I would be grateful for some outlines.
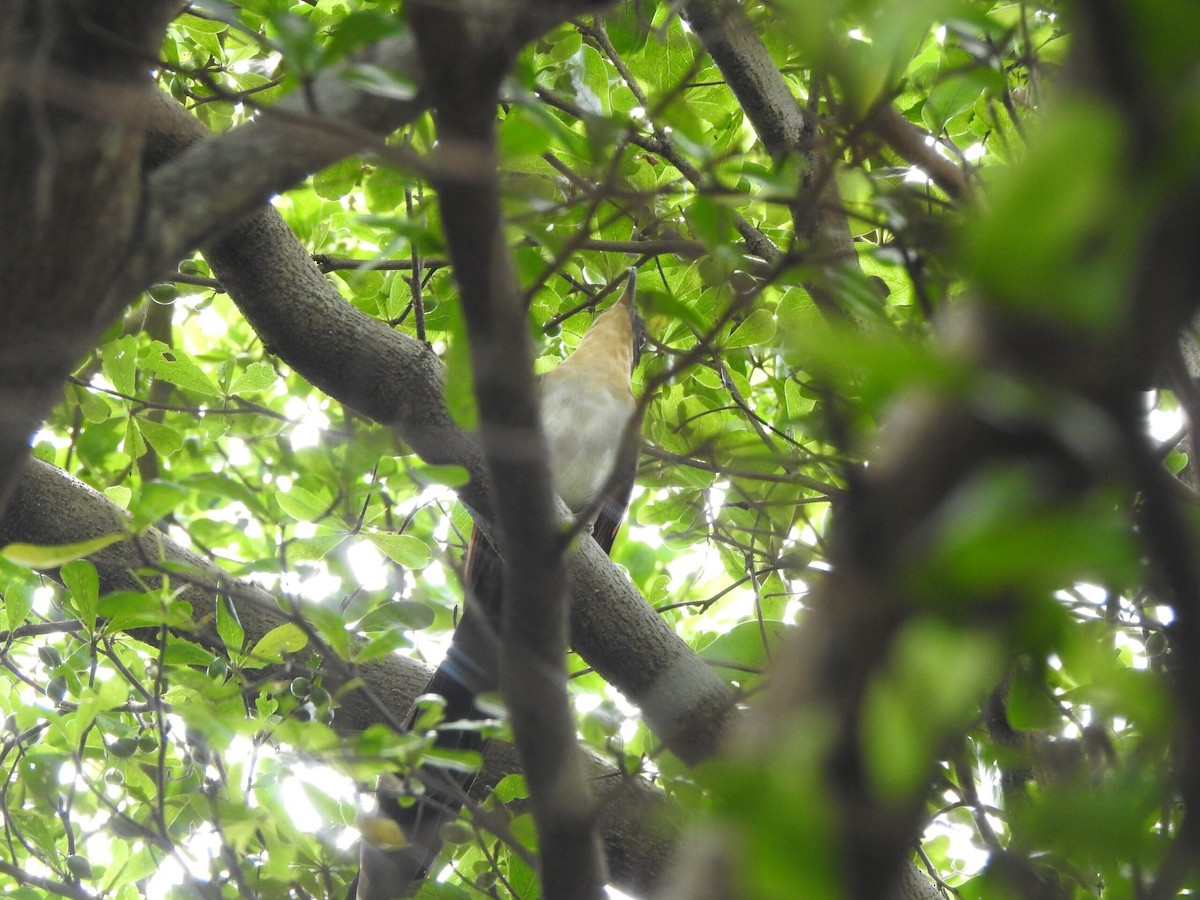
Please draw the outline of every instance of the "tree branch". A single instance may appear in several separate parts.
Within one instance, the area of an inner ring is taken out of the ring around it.
[[[147,570],[147,560],[163,563],[179,601],[191,605],[196,622],[214,622],[216,596],[222,591],[233,599],[249,645],[289,619],[275,596],[252,583],[235,577],[152,529],[143,534],[111,546],[88,558],[99,574],[101,595],[124,590],[143,591],[144,583],[136,573]],[[594,755],[586,758],[586,774],[599,800],[601,830],[612,867],[613,881],[628,891],[646,892],[658,881],[681,823],[681,816],[659,791],[639,778],[623,774]],[[105,497],[55,467],[32,459],[20,477],[10,505],[0,517],[0,547],[16,542],[46,545],[82,542],[126,527],[129,516]],[[424,690],[432,672],[426,665],[392,653],[353,671],[365,688],[340,693],[336,722],[338,729],[353,733],[381,721],[380,708],[371,698],[387,698],[388,708],[401,715]],[[481,802],[502,777],[520,771],[514,749],[503,741],[491,741],[472,795]],[[320,671],[332,692],[347,681],[347,673],[327,661]],[[217,654],[225,654],[224,642],[213,632],[203,631],[189,636]],[[48,623],[47,628],[29,630],[30,634],[71,630],[72,623]]]
[[[455,8],[423,4],[413,5],[410,15],[435,108],[441,158],[436,188],[469,339],[474,389],[478,402],[481,442],[492,478],[497,545],[505,562],[499,655],[501,688],[528,787],[538,835],[542,895],[553,900],[598,900],[604,895],[605,865],[595,835],[595,808],[582,772],[566,681],[567,615],[565,599],[566,576],[547,444],[542,430],[527,315],[504,233],[495,127],[500,81],[511,63],[505,36],[507,22],[490,23],[500,31],[480,40],[466,16]]]
[[[476,443],[452,421],[443,400],[444,365],[425,345],[376,321],[347,302],[319,271],[277,212],[267,207],[204,251],[215,272],[268,348],[309,381],[340,402],[389,427],[428,463],[464,466],[471,480],[458,493],[487,531],[491,520],[489,479]],[[712,757],[724,726],[734,712],[732,692],[659,617],[623,574],[586,535],[567,563],[571,594],[571,641],[582,656],[644,713],[648,725],[684,763],[693,764]],[[206,133],[203,126],[165,96],[158,107],[149,141],[161,153],[188,144]]]
[[[904,160],[917,167],[952,198],[958,200],[965,196],[969,187],[967,179],[962,170],[937,152],[935,148],[926,143],[925,135],[903,116],[890,104],[883,104],[869,116],[869,125]]]
[[[171,157],[152,159],[153,172],[147,178],[142,226],[125,276],[136,291],[193,248],[210,241],[279,192],[300,183],[307,176],[368,146],[389,153],[381,138],[418,117],[427,106],[414,86],[411,100],[373,94],[349,82],[346,66],[336,66],[321,74],[309,86],[260,111],[259,117],[220,136],[192,144]],[[406,37],[376,43],[354,60],[406,76],[415,76],[413,47]]]
[[[680,10],[716,64],[770,155],[778,161],[796,154],[804,164],[803,187],[791,209],[797,235],[808,243],[806,252],[825,266],[832,264],[858,266],[848,222],[833,174],[833,164],[823,147],[815,118],[800,107],[751,22],[743,6],[735,0],[685,0]],[[823,313],[834,318],[845,318],[837,297],[819,278],[810,278],[804,286]]]
[[[946,507],[999,465],[1033,470],[1046,509],[1058,511],[1100,484],[1141,489],[1145,513],[1158,520],[1138,527],[1145,548],[1172,596],[1178,629],[1179,738],[1186,758],[1178,780],[1189,820],[1200,807],[1198,703],[1200,676],[1200,572],[1186,549],[1196,538],[1183,534],[1186,520],[1145,446],[1142,393],[1200,301],[1200,273],[1190,258],[1190,236],[1200,232],[1200,177],[1192,167],[1184,174],[1169,156],[1179,144],[1162,138],[1127,156],[1113,181],[1159,204],[1145,214],[1144,231],[1132,236],[1124,221],[1102,221],[1097,242],[1112,240],[1113,252],[1131,253],[1127,290],[1103,327],[1082,327],[1069,314],[1049,315],[1004,295],[972,312],[968,327],[981,378],[1003,373],[1040,398],[1052,398],[1063,412],[1048,421],[1038,408],[1017,409],[998,418],[987,402],[950,394],[901,405],[871,461],[837,510],[827,558],[833,567],[814,595],[802,624],[739,752],[745,763],[767,771],[796,763],[778,755],[798,725],[816,721],[835,723],[815,763],[832,795],[827,812],[847,898],[870,900],[893,886],[925,816],[925,798],[918,793],[884,799],[874,787],[861,750],[868,689],[892,656],[898,638],[917,615],[931,615],[934,606],[910,585],[931,551],[927,537],[945,524]],[[977,628],[1004,640],[1018,613],[1010,591],[986,599],[947,586],[936,604],[958,628]],[[1120,77],[1109,89],[1130,94],[1121,101],[1145,116],[1161,99],[1161,90],[1139,96],[1137,86]],[[1200,831],[1192,821],[1180,836],[1191,868]],[[1107,46],[1103,58],[1081,63],[1076,71],[1111,74]],[[1127,28],[1114,27],[1113,38],[1123,44]],[[1170,171],[1170,192],[1155,188]],[[1140,126],[1128,129],[1130,139],[1146,137]],[[1062,250],[1063,266],[1082,264]]]
[[[5,224],[3,250],[0,254],[0,436],[0,508],[4,503],[28,453],[29,439],[60,397],[65,376],[93,346],[129,297],[112,288],[136,239],[141,193],[139,159],[144,138],[144,100],[153,87],[145,76],[146,60],[154,58],[165,27],[178,5],[172,0],[138,0],[117,4],[47,0],[37,3],[6,4],[0,25],[0,221]]]
[[[214,631],[216,597],[222,593],[234,600],[248,643],[254,643],[273,628],[291,620],[272,593],[235,577],[152,528],[134,538],[121,541],[88,558],[97,568],[104,594],[120,590],[144,591],[144,582],[134,573],[169,563],[179,600],[190,605],[199,629],[193,637],[213,652],[224,654],[224,644]],[[0,547],[15,542],[48,545],[80,542],[130,529],[129,515],[99,493],[56,468],[36,459],[29,461],[7,510],[0,519]],[[358,731],[382,719],[379,705],[371,698],[416,697],[427,683],[427,667],[406,658],[392,655],[358,670],[326,664],[331,694],[353,677],[363,677],[370,692],[350,691],[339,698],[338,725],[343,728]]]

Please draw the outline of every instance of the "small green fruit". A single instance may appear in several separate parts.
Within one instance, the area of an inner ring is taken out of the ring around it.
[[[48,683],[46,689],[46,695],[55,704],[61,703],[67,692],[68,685],[66,679],[61,676],[57,676]]]
[[[47,645],[43,645],[38,648],[38,655],[43,664],[48,668],[54,668],[62,663],[62,657],[61,653],[57,648]]]
[[[67,868],[77,879],[85,880],[92,878],[92,868],[88,859],[80,854],[74,854],[67,857],[65,864]]]
[[[129,758],[138,750],[138,740],[132,737],[125,736],[116,739],[108,745],[109,752],[114,756],[118,758]]]

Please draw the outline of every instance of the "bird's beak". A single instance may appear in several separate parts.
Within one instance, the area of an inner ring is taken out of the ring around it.
[[[627,271],[627,283],[622,297],[620,303],[630,309],[636,309],[635,302],[637,275],[637,269],[631,266]]]

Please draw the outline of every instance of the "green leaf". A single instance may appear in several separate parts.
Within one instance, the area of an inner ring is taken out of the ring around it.
[[[284,654],[293,654],[303,649],[308,644],[308,637],[300,626],[290,622],[278,626],[267,632],[254,646],[247,655],[249,664],[263,665],[284,662]]]
[[[369,633],[389,630],[394,628],[402,630],[420,630],[434,625],[435,617],[434,612],[428,605],[416,601],[392,600],[377,606],[358,623],[358,630]]]
[[[131,511],[135,528],[139,532],[159,521],[177,508],[191,496],[185,487],[171,482],[155,480],[143,484],[136,494],[131,505]]]
[[[317,195],[328,200],[338,200],[349,192],[356,186],[363,172],[363,162],[356,157],[348,157],[328,167],[313,176],[313,188]]]
[[[254,362],[235,378],[229,390],[230,395],[239,395],[259,392],[272,387],[278,379],[274,369],[268,364],[261,362]]]
[[[217,34],[225,32],[229,26],[224,22],[200,17],[186,12],[175,21],[178,24],[194,34]]]
[[[527,799],[529,795],[526,781],[523,775],[517,774],[511,774],[503,777],[493,790],[493,796],[498,803],[506,804],[516,800],[522,800]]]
[[[214,397],[220,396],[220,391],[204,372],[186,355],[160,341],[153,341],[143,357],[142,366],[157,377],[181,388]]]
[[[173,638],[169,640],[163,656],[163,662],[170,666],[209,666],[215,660],[212,652],[188,640]]]
[[[136,383],[135,376],[138,356],[137,351],[137,339],[132,335],[127,335],[104,346],[101,352],[104,373],[117,391],[127,396],[133,396],[136,392]]]
[[[576,101],[581,108],[592,115],[608,116],[611,112],[609,69],[597,50],[588,45],[583,45],[571,61],[571,81]]]
[[[60,576],[70,592],[76,609],[85,627],[90,631],[94,629],[97,615],[100,582],[95,566],[90,562],[81,559],[69,562],[61,567]]]
[[[281,509],[290,517],[298,521],[314,522],[324,517],[328,512],[330,504],[329,500],[321,498],[307,489],[298,486],[294,486],[286,491],[277,491],[275,497]]]
[[[77,743],[82,735],[89,729],[99,714],[125,703],[128,699],[129,689],[127,682],[123,678],[114,677],[97,680],[93,686],[82,686],[77,701],[78,705],[74,715],[65,721],[65,728],[73,743]]]
[[[200,472],[183,479],[182,483],[190,489],[204,495],[210,495],[221,500],[233,500],[243,503],[257,516],[269,517],[268,506],[261,494],[251,489],[244,483],[223,473],[209,472]]]
[[[148,448],[135,419],[131,418],[126,423],[124,449],[127,455],[133,459],[139,459],[146,453]]]
[[[97,393],[81,385],[74,385],[74,392],[84,417],[89,423],[96,424],[102,423],[108,420],[112,414],[112,408],[106,400]]]
[[[411,467],[408,471],[409,476],[417,483],[422,485],[439,484],[454,488],[465,486],[470,480],[469,472],[465,467],[456,465],[420,465]]]
[[[728,663],[738,667],[725,673],[730,677],[741,682],[750,673],[743,672],[740,667],[765,669],[770,660],[770,651],[777,650],[784,637],[792,628],[784,623],[776,621],[765,621],[760,625],[756,620],[737,624],[701,649],[698,655],[718,668],[721,663]]]
[[[345,622],[340,611],[318,604],[304,604],[302,611],[303,616],[313,627],[333,652],[343,659],[350,659],[350,636],[346,628]]]
[[[30,585],[14,584],[5,590],[3,597],[3,608],[5,613],[8,629],[13,630],[23,625],[33,606],[33,589]]]
[[[230,654],[240,654],[244,641],[244,630],[237,610],[233,600],[228,594],[223,593],[218,596],[216,607],[216,630]]]
[[[935,133],[940,133],[951,119],[973,106],[980,95],[986,92],[998,93],[1004,89],[1003,77],[1000,73],[984,68],[973,68],[966,72],[952,75],[934,86],[925,102],[922,112],[922,118],[926,126]]]
[[[552,145],[552,136],[549,132],[545,121],[522,106],[515,106],[501,123],[498,136],[501,154],[506,158],[538,157]]]
[[[741,323],[723,343],[725,349],[733,349],[757,345],[769,342],[775,336],[776,326],[773,314],[765,309],[756,309]]]
[[[149,626],[165,624],[170,618],[169,611],[157,594],[132,591],[119,591],[108,594],[99,601],[97,608],[98,615],[108,620],[107,631],[114,632],[140,626]]]
[[[139,417],[135,419],[138,428],[145,439],[161,457],[168,457],[173,455],[182,447],[182,436],[173,428],[143,417]]]
[[[371,533],[366,535],[369,541],[393,561],[402,566],[412,569],[421,569],[428,565],[432,559],[432,553],[428,545],[419,539],[406,534]]]
[[[52,545],[38,545],[23,543],[10,543],[0,551],[0,555],[12,563],[32,569],[50,569],[59,567],[68,562],[89,556],[125,539],[127,535],[123,532],[117,532],[75,543]]]
[[[122,485],[116,485],[105,488],[103,492],[106,497],[117,506],[122,508],[127,509],[132,496],[132,492],[130,488]]]
[[[447,408],[456,423],[466,430],[473,430],[476,426],[478,415],[474,390],[468,338],[458,305],[454,304],[447,312],[450,327],[449,344],[445,357],[446,375],[445,396]]]
[[[686,217],[696,237],[710,249],[721,247],[729,243],[734,236],[732,211],[728,206],[704,195],[695,198],[686,208]]]
[[[332,532],[319,534],[309,537],[295,539],[288,544],[289,558],[295,561],[313,561],[321,559],[328,553],[346,540],[350,536],[345,532]]]
[[[358,665],[388,656],[400,649],[411,647],[412,643],[403,631],[393,630],[384,633],[378,637],[371,640],[356,654],[355,661]]]

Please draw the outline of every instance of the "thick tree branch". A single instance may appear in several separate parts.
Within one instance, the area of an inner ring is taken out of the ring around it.
[[[144,138],[144,101],[153,88],[145,76],[146,60],[153,59],[166,25],[178,4],[171,0],[132,0],[122,3],[48,1],[6,3],[0,16],[0,222],[3,227],[3,250],[0,254],[0,429],[0,509],[21,469],[31,436],[57,400],[67,374],[92,347],[128,298],[112,291],[135,241],[141,198],[139,159]]]
[[[464,466],[472,480],[458,494],[486,527],[491,515],[488,476],[475,441],[459,429],[446,410],[442,393],[444,365],[426,346],[355,309],[322,275],[276,211],[265,209],[205,251],[217,275],[268,348],[331,397],[394,429],[426,462]],[[585,536],[578,552],[570,554],[567,564],[571,590],[571,640],[583,657],[644,712],[647,723],[684,762],[692,764],[712,757],[725,724],[734,713],[731,691],[654,612],[624,574]],[[198,139],[206,130],[165,97],[148,144],[164,153]]]
[[[438,124],[440,161],[437,193],[470,343],[473,379],[480,417],[480,438],[492,478],[496,543],[505,561],[499,656],[501,688],[529,790],[538,836],[542,895],[553,900],[587,900],[604,896],[605,866],[595,835],[595,810],[582,770],[566,681],[565,658],[567,642],[566,576],[547,444],[542,430],[526,312],[504,231],[495,126],[500,81],[511,63],[505,38],[508,22],[490,22],[495,32],[482,39],[462,11],[423,3],[412,7],[410,14]]]
[[[1180,733],[1186,759],[1179,784],[1190,820],[1200,806],[1197,715],[1200,675],[1200,573],[1186,548],[1195,538],[1181,534],[1187,520],[1167,491],[1144,443],[1141,392],[1200,302],[1200,273],[1190,259],[1191,236],[1200,232],[1200,178],[1193,167],[1181,171],[1165,149],[1180,145],[1162,136],[1125,160],[1118,182],[1159,201],[1135,244],[1126,245],[1125,222],[1105,222],[1097,227],[1135,260],[1121,303],[1104,328],[1081,328],[1069,315],[1045,316],[1006,296],[975,312],[970,330],[981,372],[1019,380],[1029,391],[1076,412],[1048,421],[1033,407],[998,417],[987,403],[955,395],[904,404],[867,468],[838,509],[828,557],[833,569],[818,589],[794,643],[784,655],[771,692],[740,750],[746,763],[770,768],[790,764],[777,753],[798,723],[820,720],[838,723],[819,761],[833,795],[828,815],[835,825],[845,896],[862,900],[878,897],[895,882],[924,817],[923,796],[882,798],[872,784],[861,749],[865,702],[870,684],[882,672],[907,624],[932,607],[911,585],[947,507],[998,466],[1028,468],[1048,509],[1068,507],[1100,483],[1134,487],[1146,494],[1145,513],[1159,520],[1138,529],[1174,601],[1178,625]],[[955,626],[983,629],[1004,639],[1018,613],[1011,595],[982,599],[947,586],[937,608],[953,611]],[[1118,103],[1145,115],[1162,98],[1122,79],[1108,86]],[[1116,24],[1111,45],[1081,70],[1112,74],[1108,61],[1127,31]],[[1194,865],[1197,828],[1184,825],[1185,870]],[[1156,189],[1167,171],[1175,175],[1170,193]],[[1054,308],[1057,297],[1046,297],[1045,308]]]
[[[113,545],[90,557],[100,577],[102,592],[145,590],[144,583],[135,573],[166,564],[177,570],[173,580],[180,601],[190,605],[197,628],[195,638],[216,653],[224,653],[224,644],[214,631],[216,596],[226,594],[234,601],[248,642],[252,644],[273,628],[290,620],[273,594],[234,576],[151,528],[142,534]],[[130,529],[129,516],[102,495],[58,469],[36,459],[29,461],[7,510],[0,519],[0,547],[15,542],[48,545],[79,542]],[[363,677],[369,692],[350,691],[339,698],[338,726],[347,730],[360,730],[384,718],[375,698],[386,698],[390,707],[395,696],[411,698],[420,693],[427,681],[427,669],[417,662],[393,655],[358,670],[326,663],[327,685],[332,694],[352,677]],[[393,706],[396,715],[402,714],[403,706]]]
[[[142,591],[145,583],[137,574],[162,563],[169,565],[172,590],[178,590],[177,600],[189,604],[201,629],[191,636],[219,655],[225,652],[223,642],[212,629],[216,597],[221,591],[232,598],[250,646],[274,627],[290,620],[275,596],[250,582],[235,577],[152,529],[139,536],[108,547],[89,558],[99,572],[101,595],[123,590]],[[599,800],[599,820],[614,882],[627,891],[644,892],[658,882],[682,820],[677,810],[642,779],[623,774],[592,755],[586,758],[586,774]],[[14,542],[48,545],[80,542],[122,530],[128,523],[128,515],[105,497],[55,467],[31,459],[19,480],[9,507],[0,517],[0,548]],[[390,655],[352,671],[366,689],[342,692],[335,725],[342,730],[355,733],[383,719],[376,699],[385,698],[389,709],[401,716],[427,685],[431,670],[422,664],[399,655]],[[519,771],[514,747],[496,740],[490,744],[473,795],[480,802],[502,777]],[[347,681],[348,670],[327,661],[320,671],[332,692]]]
[[[938,153],[935,148],[926,142],[926,136],[902,115],[891,104],[883,104],[870,115],[869,124],[902,159],[917,167],[953,199],[958,200],[965,196],[969,187],[966,175],[958,166]]]
[[[488,509],[487,475],[474,441],[453,422],[443,403],[443,364],[428,347],[387,328],[347,303],[326,279],[277,212],[267,206],[204,250],[220,281],[268,347],[304,375],[311,383],[371,419],[395,427],[427,463],[464,465],[471,480],[460,492],[464,502],[474,509]],[[149,150],[152,160],[171,156],[209,135],[202,125],[164,94],[155,103]]]
[[[347,66],[338,66],[324,73],[308,86],[264,110],[255,119],[224,134],[193,145],[155,167],[147,179],[141,230],[125,276],[135,291],[196,246],[208,242],[280,191],[293,187],[309,175],[368,146],[383,149],[382,137],[410,122],[427,108],[414,86],[411,100],[380,96],[356,86],[347,79]],[[374,65],[404,77],[414,75],[412,43],[404,37],[373,44],[355,63]]]

